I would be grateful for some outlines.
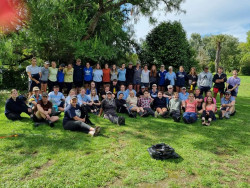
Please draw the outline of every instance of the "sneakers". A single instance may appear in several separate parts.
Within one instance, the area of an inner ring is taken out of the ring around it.
[[[226,112],[224,116],[225,116],[226,119],[229,119],[230,117],[230,113],[228,112]]]
[[[155,113],[154,117],[157,118],[159,114],[158,113],[156,110]]]
[[[121,116],[119,117],[118,118],[118,123],[116,124],[121,125],[125,125],[125,118]]]
[[[96,127],[94,133],[93,137],[94,136],[96,136],[100,133],[101,127],[97,126]]]
[[[218,111],[219,119],[223,119],[222,115],[222,111],[220,109],[219,113]]]
[[[168,114],[168,111],[166,111],[161,115],[163,118],[167,118]]]
[[[180,119],[180,117],[173,116],[173,120],[176,122],[180,122],[181,117]]]
[[[46,124],[47,122],[50,127],[54,127],[54,123],[52,121],[48,120],[46,120]]]
[[[184,116],[183,119],[184,123],[189,124],[190,123]]]

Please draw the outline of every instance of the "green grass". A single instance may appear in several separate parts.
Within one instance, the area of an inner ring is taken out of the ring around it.
[[[119,127],[106,120],[92,116],[92,121],[103,128],[101,136],[92,138],[83,133],[72,132],[63,130],[61,119],[53,129],[45,125],[35,128],[28,117],[21,121],[14,122],[7,120],[4,114],[4,103],[7,95],[1,95],[0,120],[1,131],[0,136],[20,133],[18,137],[0,139],[0,187],[139,187],[249,187],[249,163],[249,159],[250,95],[250,77],[241,77],[242,81],[236,107],[237,111],[236,115],[229,120],[218,120],[212,123],[210,127],[202,127],[200,120],[196,124],[188,125],[181,123],[175,123],[170,119],[140,118],[134,119],[126,118],[126,126]],[[163,161],[151,159],[146,149],[153,144],[162,143],[170,144],[182,158]]]

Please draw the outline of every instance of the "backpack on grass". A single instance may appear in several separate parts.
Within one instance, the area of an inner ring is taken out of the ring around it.
[[[178,158],[180,157],[171,146],[164,144],[166,143],[160,143],[162,144],[158,144],[151,146],[153,147],[148,148],[148,151],[150,155],[153,159],[159,160],[163,160],[173,158]]]

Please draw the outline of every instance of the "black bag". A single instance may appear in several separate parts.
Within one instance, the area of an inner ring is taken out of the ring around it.
[[[173,158],[178,158],[180,157],[171,146],[164,144],[166,143],[160,143],[162,144],[158,144],[151,146],[153,147],[148,148],[148,151],[150,155],[153,159],[160,160],[168,159]]]

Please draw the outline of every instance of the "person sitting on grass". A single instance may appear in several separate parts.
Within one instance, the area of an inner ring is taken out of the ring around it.
[[[146,90],[145,89],[144,94],[143,96],[139,98],[138,102],[138,106],[143,108],[144,112],[142,115],[142,116],[146,116],[151,115],[154,117],[154,113],[155,114],[153,110],[151,108],[151,106],[150,106],[153,101],[153,100],[150,96],[149,92]]]
[[[95,114],[96,115],[100,114],[99,113],[101,102],[99,100],[99,96],[97,94],[95,89],[93,90],[91,90],[91,94],[89,96],[90,100],[91,101],[87,104],[91,112]]]
[[[116,99],[115,100],[117,107],[117,112],[120,113],[128,113],[126,102],[127,101],[123,99],[123,95],[125,94],[121,93],[120,93],[118,98]]]
[[[212,93],[210,90],[208,92],[207,90],[206,97],[204,97],[204,102],[206,103],[208,97],[212,97],[214,105],[215,105],[215,112],[217,112],[216,100],[217,99],[213,98]]]
[[[86,89],[86,93],[88,96],[91,92],[91,90],[95,89],[97,93],[96,85],[94,81],[91,81],[90,83],[90,87]]]
[[[170,115],[173,119],[176,122],[180,122],[181,116],[181,108],[182,102],[179,98],[179,96],[178,92],[174,92],[174,96],[173,97],[169,102],[169,107]]]
[[[194,94],[192,93],[190,93],[188,98],[185,102],[185,111],[183,115],[183,119],[184,123],[189,124],[194,123],[197,119],[197,102],[194,97]]]
[[[58,110],[61,112],[65,111],[64,110],[65,97],[64,96],[60,91],[59,93],[59,87],[60,86],[56,85],[53,87],[53,91],[48,94],[48,97],[50,98],[48,98],[51,103],[52,101],[53,107],[56,106],[57,106]],[[59,113],[55,113],[55,115],[59,115]]]
[[[81,107],[83,105],[88,106],[86,105],[90,104],[90,99],[89,95],[86,94],[86,92],[85,88],[82,87],[80,90],[80,94],[77,95],[78,101],[78,103]]]
[[[158,95],[157,85],[155,84],[152,85],[152,91],[151,89],[150,93],[151,96],[154,100]]]
[[[200,94],[200,89],[198,88],[196,88],[194,93],[195,99],[197,102],[197,109],[198,113],[202,113],[202,107],[203,99],[204,101],[203,95]]]
[[[136,96],[139,98],[143,96],[144,94],[145,89],[146,90],[145,86],[141,86],[141,90],[138,92],[137,92]]]
[[[71,89],[68,96],[66,97],[65,102],[65,109],[69,104],[70,106],[70,102],[73,95],[74,97],[76,94],[76,90],[75,89]]]
[[[136,112],[141,116],[143,116],[144,112],[144,109],[142,107],[138,107],[137,104],[138,100],[133,91],[130,91],[129,95],[126,101],[127,102],[128,110],[132,112]]]
[[[128,86],[127,90],[125,91],[127,96],[129,96],[131,91],[135,94],[134,95],[135,97],[137,92],[133,89],[133,85],[131,82]]]
[[[167,91],[165,92],[164,92],[163,96],[166,97],[167,103],[168,106],[169,104],[169,102],[173,96],[174,92],[173,90],[173,86],[172,85],[168,85],[167,87]]]
[[[163,97],[163,92],[161,91],[158,92],[158,97],[155,98],[153,102],[153,106],[156,110],[155,113],[155,117],[158,117],[159,115],[163,117],[164,118],[166,118],[168,114],[167,107],[166,99],[167,98]]]
[[[7,100],[5,106],[5,116],[9,119],[14,121],[15,120],[21,120],[21,116],[20,116],[23,112],[27,114],[32,117],[32,109],[30,108],[25,104],[26,98],[23,96],[22,95],[18,96],[18,91],[16,89],[12,89],[11,92],[11,97],[8,99]]]
[[[117,95],[117,99],[119,96],[121,92],[123,95],[123,99],[126,100],[128,96],[127,92],[125,90],[125,85],[121,85],[120,87],[120,91],[118,91]]]
[[[103,100],[104,99],[106,98],[107,91],[108,93],[110,91],[110,87],[109,84],[108,84],[104,86],[104,91],[103,91],[100,93]],[[115,96],[116,95],[112,94],[112,97],[115,98]]]
[[[35,126],[38,126],[39,124],[38,122],[44,121],[49,124],[50,127],[54,127],[54,122],[55,122],[60,119],[59,118],[58,116],[53,116],[52,113],[52,103],[48,100],[48,96],[47,92],[43,92],[42,95],[42,100],[40,100],[37,104],[36,108],[34,110],[34,114],[33,119],[35,123]]]
[[[110,87],[110,91],[116,96],[119,90],[120,90],[117,79],[114,79],[112,82],[112,83]]]
[[[108,119],[111,122],[118,125],[125,125],[125,118],[121,116],[118,116],[116,112],[117,105],[116,104],[115,99],[112,98],[112,92],[109,91],[107,94],[107,97],[102,101],[101,106],[100,112],[98,116],[100,117],[102,114],[103,112],[104,114],[104,119]]]
[[[40,89],[36,86],[34,87],[33,88],[33,96],[32,94],[28,101],[29,103],[29,105],[32,109],[33,111],[39,101],[42,100],[42,95],[40,93]]]
[[[188,98],[189,94],[190,93],[186,92],[186,87],[182,87],[181,90],[181,92],[179,94],[179,98],[182,102],[182,108],[184,112],[185,110],[185,102]]]
[[[216,120],[215,115],[215,110],[216,106],[213,101],[213,99],[210,95],[209,98],[208,96],[206,102],[203,103],[203,112],[201,118],[202,116],[202,125],[210,126],[210,124],[212,120]],[[207,118],[207,121],[208,119],[207,123],[205,122]]]
[[[221,110],[219,113],[219,119],[223,119],[225,117],[227,119],[228,119],[235,114],[236,110],[235,112],[235,99],[232,95],[231,97],[231,92],[226,90],[225,95],[222,99],[221,97],[221,106],[220,110]]]
[[[91,135],[91,136],[95,136],[99,134],[100,130],[100,127],[98,126],[95,128],[94,128],[90,126],[86,123],[87,115],[86,115],[84,110],[78,105],[77,96],[73,96],[70,102],[70,104],[65,110],[63,122],[63,128],[66,130],[76,131],[85,132]]]

